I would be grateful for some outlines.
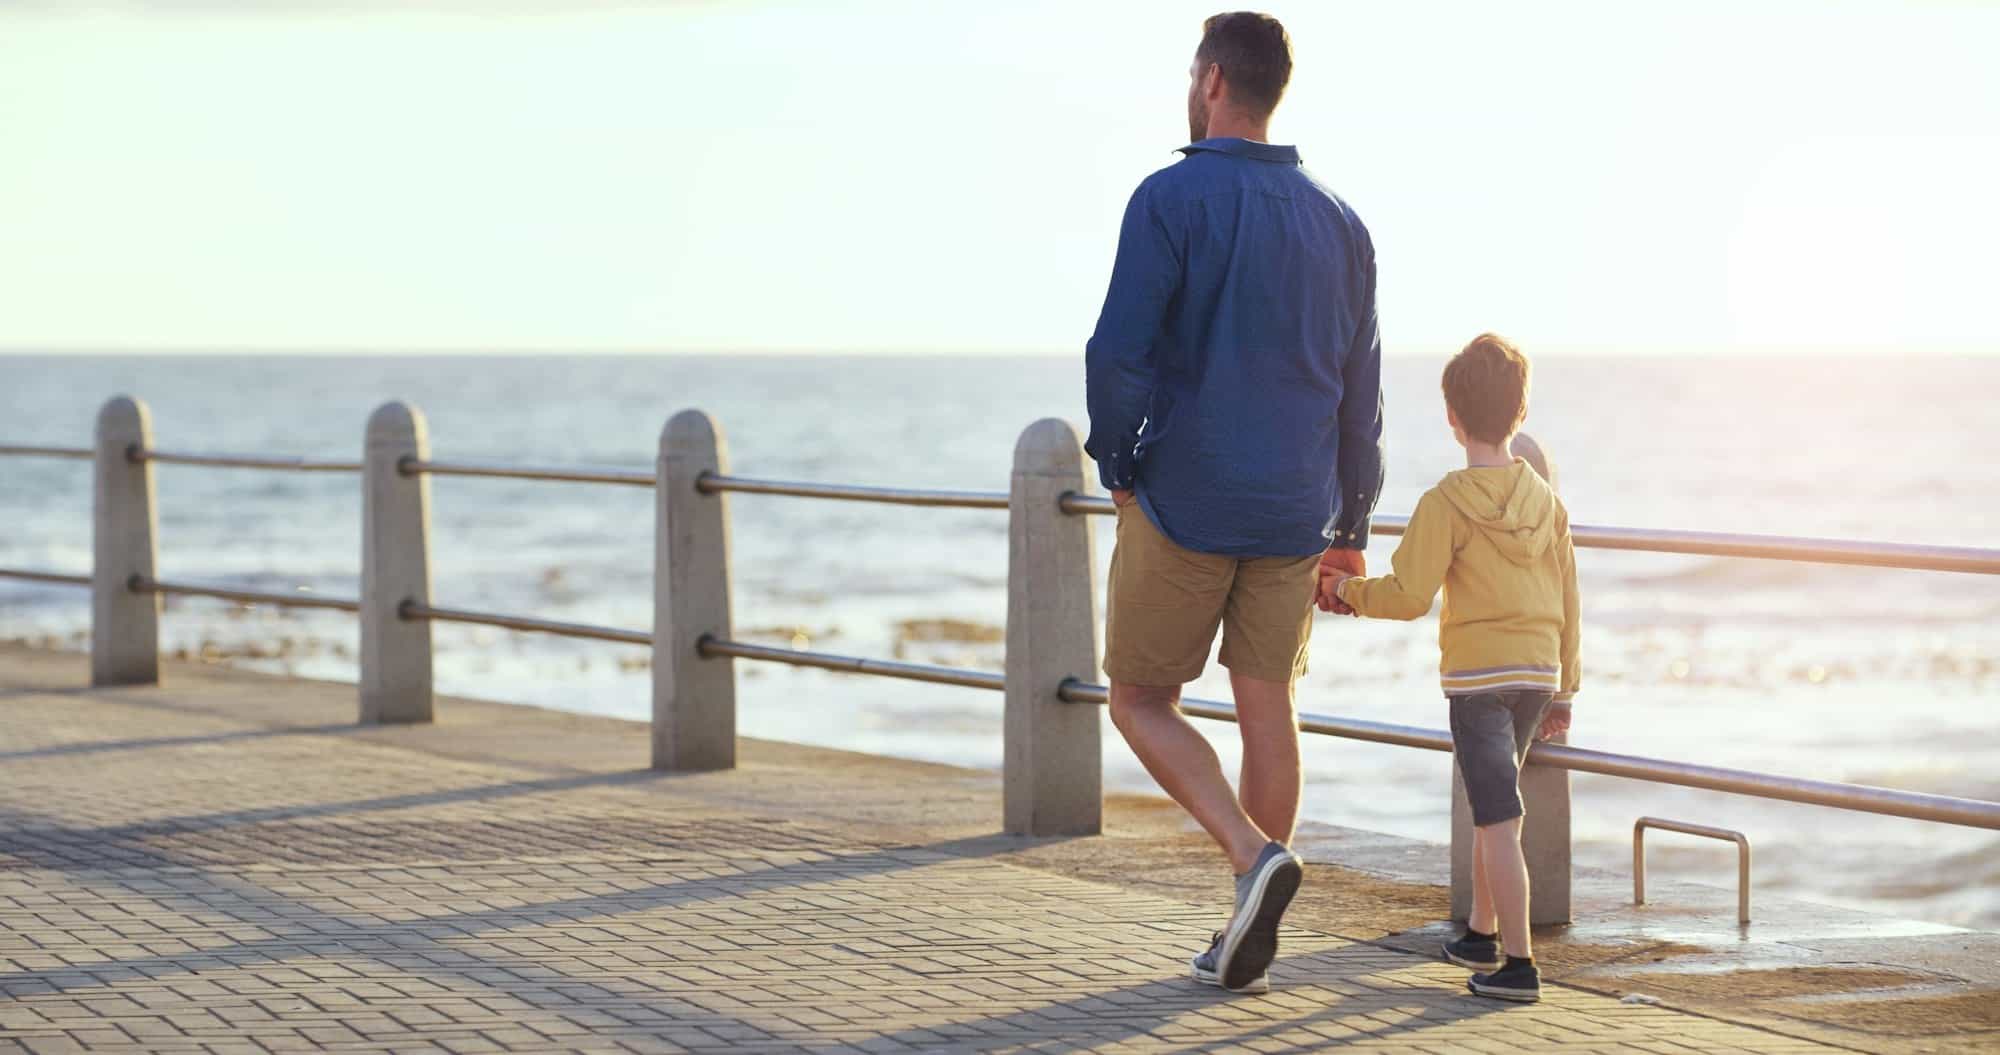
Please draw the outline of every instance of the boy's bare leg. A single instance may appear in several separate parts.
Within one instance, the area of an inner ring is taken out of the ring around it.
[[[1481,848],[1488,882],[1505,952],[1509,957],[1522,958],[1532,956],[1528,922],[1529,900],[1529,878],[1520,842],[1522,818],[1516,818],[1477,829],[1484,838]]]
[[[1243,751],[1238,794],[1243,810],[1259,829],[1272,840],[1290,846],[1299,814],[1302,782],[1298,728],[1293,685],[1232,674],[1231,679]]]
[[[1109,708],[1112,721],[1160,787],[1193,816],[1224,850],[1236,875],[1249,871],[1270,839],[1247,814],[1229,786],[1213,748],[1177,709],[1181,688],[1126,685],[1114,680],[1109,689]]]
[[[1492,891],[1488,880],[1484,849],[1484,845],[1487,840],[1487,829],[1475,827],[1473,834],[1473,878],[1473,902],[1467,923],[1470,930],[1483,934],[1496,934],[1498,925]]]

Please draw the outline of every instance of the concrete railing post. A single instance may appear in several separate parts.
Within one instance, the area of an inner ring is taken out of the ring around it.
[[[365,439],[360,672],[360,722],[364,724],[430,722],[433,717],[433,663],[431,623],[427,620],[402,618],[401,607],[406,602],[428,605],[432,597],[429,565],[430,483],[427,474],[405,474],[401,467],[404,460],[425,460],[430,455],[424,415],[407,403],[391,402],[379,407],[368,420]]]
[[[1005,659],[1004,824],[1007,833],[1036,836],[1095,834],[1102,830],[1101,717],[1098,705],[1064,703],[1056,693],[1066,678],[1094,681],[1098,670],[1094,545],[1088,517],[1065,513],[1058,507],[1063,494],[1085,491],[1083,452],[1074,428],[1060,419],[1043,419],[1025,429],[1017,444],[1010,493],[1009,587]]]
[[[1521,837],[1531,885],[1530,923],[1537,925],[1569,923],[1572,917],[1572,864],[1570,770],[1529,764],[1521,771],[1520,790],[1526,814]],[[1472,820],[1462,779],[1453,765],[1452,875],[1451,896],[1453,917],[1462,921],[1469,916],[1472,900]],[[1525,433],[1516,435],[1510,452],[1526,460],[1554,487],[1559,479],[1543,447]],[[1566,744],[1566,736],[1548,742]]]
[[[1522,769],[1520,787],[1526,814],[1521,840],[1528,867],[1531,891],[1530,922],[1536,925],[1569,923],[1572,917],[1570,782],[1570,770],[1530,764]],[[1453,766],[1452,871],[1451,896],[1453,917],[1461,921],[1469,917],[1472,901],[1472,820],[1462,779]],[[1564,744],[1567,737],[1556,737],[1548,743]]]
[[[683,771],[731,769],[736,763],[736,710],[733,660],[727,657],[703,658],[698,644],[705,635],[728,638],[732,631],[729,571],[728,504],[725,494],[703,494],[696,485],[703,473],[727,473],[726,443],[719,429],[705,413],[687,409],[669,420],[661,433],[657,466],[652,745],[652,769]]]
[[[94,480],[91,675],[92,685],[155,684],[159,681],[158,634],[160,596],[131,590],[134,576],[154,577],[157,558],[157,517],[152,463],[131,458],[131,452],[150,447],[152,439],[150,412],[138,399],[120,396],[103,405],[96,423]]]

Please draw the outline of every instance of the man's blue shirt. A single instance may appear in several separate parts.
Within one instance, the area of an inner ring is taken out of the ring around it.
[[[1361,549],[1384,476],[1375,254],[1367,230],[1345,203],[1306,172],[1294,147],[1215,137],[1181,148],[1185,158],[1145,179],[1127,205],[1107,298],[1085,357],[1090,431],[1086,446],[1107,489],[1134,489],[1145,512],[1168,538],[1189,550],[1232,556],[1303,556],[1332,546]]]

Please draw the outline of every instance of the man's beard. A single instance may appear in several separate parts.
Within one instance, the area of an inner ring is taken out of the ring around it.
[[[1191,96],[1189,100],[1188,111],[1190,134],[1190,142],[1197,142],[1207,137],[1207,129],[1209,121],[1209,115],[1203,101]]]

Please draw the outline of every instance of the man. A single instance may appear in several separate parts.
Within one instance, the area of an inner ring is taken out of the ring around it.
[[[1302,785],[1293,686],[1305,667],[1319,560],[1357,576],[1382,478],[1380,372],[1373,243],[1352,210],[1302,169],[1296,149],[1267,143],[1268,122],[1290,78],[1290,41],[1279,21],[1257,13],[1229,13],[1208,19],[1192,66],[1188,104],[1191,138],[1183,159],[1143,181],[1127,207],[1106,301],[1086,354],[1091,454],[1118,508],[1117,544],[1111,564],[1105,658],[1111,718],[1153,777],[1221,845],[1238,880],[1234,914],[1192,966],[1196,979],[1236,991],[1265,991],[1282,915],[1303,876],[1301,862],[1289,851]],[[1181,688],[1201,674],[1219,627],[1221,664],[1229,669],[1243,745],[1240,793],[1232,792],[1215,751],[1178,710]]]

